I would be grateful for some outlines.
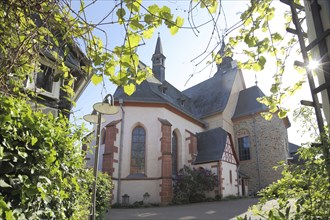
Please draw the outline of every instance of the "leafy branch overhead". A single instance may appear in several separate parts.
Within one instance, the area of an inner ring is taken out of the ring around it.
[[[283,88],[283,77],[286,70],[287,60],[290,54],[294,53],[297,40],[291,35],[286,34],[285,28],[291,25],[291,14],[287,12],[282,13],[285,25],[280,27],[274,24],[274,18],[279,18],[278,9],[273,6],[274,0],[251,0],[246,10],[241,13],[239,22],[230,27],[219,27],[220,16],[225,17],[222,1],[214,0],[191,0],[187,11],[188,26],[184,26],[184,18],[174,15],[169,7],[160,3],[152,4],[148,2],[128,0],[114,1],[109,2],[107,12],[99,21],[93,22],[88,19],[87,12],[97,1],[85,2],[79,0],[80,9],[77,5],[77,1],[67,0],[58,1],[52,0],[21,0],[17,1],[4,1],[0,3],[0,32],[1,36],[0,41],[0,88],[6,92],[25,93],[22,86],[27,78],[33,78],[33,74],[39,70],[38,57],[42,56],[54,62],[59,72],[55,79],[64,79],[63,90],[72,96],[74,92],[72,88],[75,78],[70,69],[67,62],[73,47],[80,48],[82,53],[79,68],[80,72],[87,75],[95,85],[108,80],[119,86],[123,86],[126,93],[130,95],[135,91],[136,85],[141,83],[152,72],[149,67],[141,68],[137,49],[145,44],[145,40],[152,38],[156,29],[162,25],[166,26],[173,35],[181,28],[190,28],[194,34],[198,35],[199,28],[207,24],[213,25],[208,45],[204,52],[197,57],[203,60],[209,57],[218,64],[222,62],[223,56],[244,55],[238,64],[240,68],[256,71],[263,71],[270,60],[277,65],[272,71],[274,82],[271,89],[271,95],[260,100],[263,103],[269,106],[272,113],[278,112],[280,117],[285,117],[287,110],[281,104],[287,97],[293,94],[301,87],[305,80],[303,75],[293,84]],[[198,23],[195,14],[200,8],[209,14],[210,19],[204,23]],[[121,29],[122,37],[118,43],[113,43],[110,27],[115,27]],[[224,38],[228,38],[228,43],[222,56],[216,53]],[[216,45],[211,45],[211,39],[217,39]],[[302,11],[299,16],[303,20],[305,15]],[[213,61],[206,64],[212,65]]]
[[[229,42],[226,53],[230,55],[236,52],[244,54],[245,60],[240,60],[237,65],[241,68],[256,71],[263,71],[267,63],[276,64],[271,71],[273,76],[273,83],[270,90],[271,95],[259,99],[258,101],[268,106],[270,110],[269,113],[263,113],[267,120],[271,118],[273,113],[277,113],[280,118],[286,117],[288,110],[282,104],[286,98],[293,95],[296,91],[300,89],[305,81],[305,75],[301,75],[295,82],[289,85],[285,85],[283,78],[287,75],[293,74],[287,67],[294,64],[287,64],[289,56],[299,52],[296,36],[287,34],[286,28],[292,26],[292,17],[290,12],[280,10],[274,6],[274,1],[270,0],[263,0],[259,1],[251,1],[248,9],[241,14],[241,23],[238,32],[240,33],[235,36],[229,37]],[[299,15],[303,21],[305,14],[302,10]],[[280,19],[284,25],[279,26],[278,23]],[[244,48],[238,52],[236,47]]]
[[[151,72],[150,68],[139,69],[139,57],[136,52],[138,47],[144,44],[144,40],[152,37],[156,28],[165,24],[172,34],[176,33],[183,24],[183,18],[174,16],[168,6],[151,5],[147,7],[142,4],[142,0],[137,1],[125,0],[112,2],[113,7],[107,15],[99,23],[93,23],[87,20],[86,11],[94,2],[85,5],[84,1],[80,1],[81,8],[75,11],[70,0],[57,1],[49,0],[21,0],[19,1],[5,1],[0,3],[1,8],[0,13],[1,33],[0,44],[0,72],[1,76],[0,87],[7,92],[19,93],[26,78],[33,78],[33,73],[38,71],[39,66],[38,61],[41,55],[55,63],[56,68],[60,70],[60,75],[56,78],[64,78],[69,84],[73,85],[74,77],[68,66],[67,59],[71,48],[78,44],[87,57],[80,57],[91,61],[82,63],[80,71],[88,76],[92,75],[91,79],[94,84],[98,84],[106,78],[120,86],[126,86],[125,90],[129,95],[135,91],[135,84],[140,84]],[[108,48],[108,33],[102,28],[106,25],[119,25],[124,28],[123,42],[112,49]],[[107,39],[104,43],[94,32],[102,31]],[[62,88],[72,95],[73,90],[69,86]],[[111,22],[107,21],[108,16],[112,18]]]

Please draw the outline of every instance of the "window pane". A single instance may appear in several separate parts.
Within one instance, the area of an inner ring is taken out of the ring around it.
[[[132,135],[131,155],[131,174],[138,173],[144,173],[145,152],[145,130],[141,127],[137,127],[133,130]]]
[[[177,159],[178,150],[177,147],[177,137],[175,133],[173,131],[172,138],[172,175],[176,175],[177,173],[178,166]]]
[[[238,138],[239,152],[239,159],[242,160],[250,160],[250,145],[249,136],[245,136],[245,137]]]
[[[40,68],[41,70],[42,71],[37,73],[36,86],[38,88],[46,90],[44,91],[52,92],[53,84],[53,79],[54,69],[51,68],[47,66],[43,65],[42,64]]]

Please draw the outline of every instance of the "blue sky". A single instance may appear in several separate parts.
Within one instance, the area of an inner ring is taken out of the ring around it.
[[[213,76],[216,68],[208,68],[198,74],[198,72],[205,67],[206,61],[197,66],[196,65],[201,59],[191,62],[195,58],[204,52],[208,43],[211,33],[212,24],[211,24],[198,29],[199,33],[197,36],[190,29],[181,29],[176,35],[172,36],[166,28],[162,27],[155,31],[153,38],[145,41],[145,45],[138,48],[138,53],[142,62],[151,66],[151,58],[155,48],[157,37],[157,32],[160,32],[164,54],[166,57],[166,80],[168,81],[180,90],[186,89]],[[102,100],[107,93],[114,93],[116,86],[105,80],[105,88],[101,85],[96,86],[91,83],[87,88],[78,101],[76,108],[73,109],[75,117],[78,119],[87,114],[91,113],[93,104]],[[218,23],[219,29],[223,29],[228,28],[239,21],[240,12],[243,12],[248,2],[244,0],[231,0],[226,1],[222,0],[226,18],[222,17]],[[100,1],[88,9],[87,16],[89,20],[96,21],[102,19],[109,9],[113,7],[114,1]],[[165,4],[171,8],[173,13],[185,18],[185,22],[184,26],[188,26],[187,13],[183,10],[187,9],[189,1],[150,1],[143,1],[149,4]],[[266,95],[268,94],[272,81],[272,72],[275,67],[270,62],[263,72],[257,73],[258,85]],[[109,48],[122,44],[124,33],[123,28],[116,26],[104,27],[107,33],[109,42]],[[293,126],[289,130],[289,140],[294,143],[299,144],[306,139],[301,139],[297,132],[299,125],[294,125],[291,114],[289,116]],[[247,87],[255,85],[255,73],[250,71],[243,70],[243,73]],[[291,109],[295,108],[299,102],[307,94],[305,90],[293,98],[287,101]],[[202,23],[208,19],[205,11],[198,9],[193,14],[196,23]],[[211,45],[215,45],[219,39],[215,36],[212,40]],[[278,3],[279,10],[281,10],[286,6]],[[98,35],[104,40],[104,36],[99,31]],[[196,75],[187,82],[191,74]],[[283,82],[290,83],[290,77]],[[234,56],[235,59],[240,59],[240,56]],[[76,122],[79,124],[83,121],[81,119]]]

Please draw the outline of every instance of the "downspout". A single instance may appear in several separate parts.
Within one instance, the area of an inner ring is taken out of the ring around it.
[[[120,140],[119,153],[118,170],[118,178],[117,195],[117,204],[120,204],[121,185],[121,168],[122,158],[123,142],[124,128],[124,124],[125,112],[123,108],[123,99],[119,99],[119,102],[122,113],[121,125],[120,132]]]
[[[238,192],[237,196],[240,196],[240,186],[239,182],[240,184],[239,174],[240,164],[238,164],[237,167],[237,192]],[[242,182],[241,183],[242,185]]]
[[[255,115],[253,115],[253,126],[255,139],[256,153],[257,166],[258,174],[258,190],[262,189],[261,188],[261,182],[260,167],[259,159],[258,146],[259,148],[257,133],[256,135],[256,130]]]

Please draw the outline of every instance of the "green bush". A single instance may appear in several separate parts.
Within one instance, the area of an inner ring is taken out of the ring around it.
[[[47,115],[40,112],[32,111],[30,105],[24,100],[8,97],[0,96],[0,219],[80,219],[88,215],[90,202],[89,183],[88,179],[92,179],[91,173],[85,168],[84,159],[82,154],[80,141],[83,133],[82,129],[77,129],[71,126],[67,118],[62,116],[56,117],[50,114]]]
[[[201,168],[197,169],[188,167],[189,166],[184,166],[178,173],[174,180],[174,189],[173,204],[183,204],[187,203],[200,202],[205,200],[205,193],[213,190],[218,184],[217,176],[208,169]]]
[[[104,219],[104,216],[110,207],[111,191],[113,189],[113,185],[111,179],[111,178],[108,174],[100,172],[98,174],[97,182],[96,201],[96,209],[97,219]]]
[[[326,161],[321,148],[317,147],[306,146],[301,148],[299,151],[300,159],[305,162],[301,164],[287,165],[283,164],[284,168],[282,173],[283,177],[275,183],[261,191],[260,195],[263,196],[258,207],[257,205],[254,210],[258,215],[268,219],[329,219],[330,213],[330,185],[327,173]],[[263,205],[270,200],[277,200],[278,206],[266,211],[262,209]],[[327,146],[329,151],[329,143]]]

